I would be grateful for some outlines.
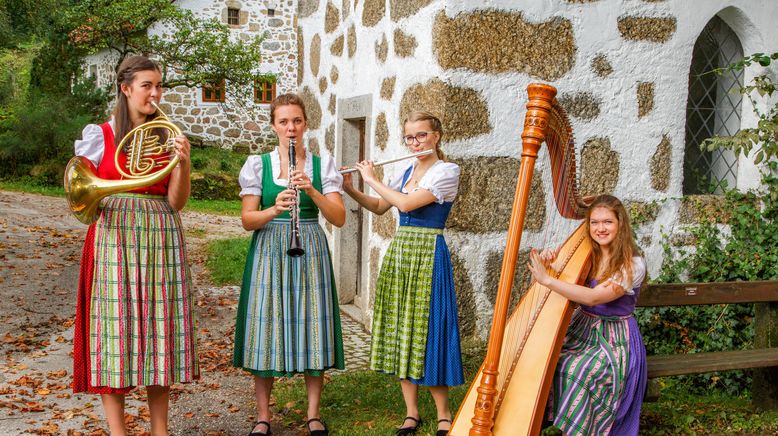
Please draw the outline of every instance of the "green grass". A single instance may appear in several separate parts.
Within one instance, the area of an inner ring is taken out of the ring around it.
[[[239,216],[241,211],[241,200],[202,200],[190,198],[185,206],[184,211],[192,211],[211,214],[234,216]]]
[[[192,147],[191,152],[191,161],[193,172],[202,173],[218,173],[237,176],[246,160],[247,156],[241,153],[237,153],[230,150],[223,149],[216,147]]]
[[[754,407],[748,395],[734,397],[712,391],[706,395],[688,395],[681,389],[662,391],[659,401],[654,403],[644,403],[641,416],[641,434],[656,435],[700,434],[735,435],[752,434],[757,435],[778,434],[778,411],[761,411]]]
[[[396,377],[371,371],[358,371],[342,373],[330,373],[331,377],[324,388],[321,401],[321,415],[334,435],[382,435],[393,434],[396,427],[400,425],[405,415],[405,408],[399,383]],[[304,425],[306,412],[306,400],[304,382],[300,376],[292,379],[281,379],[276,383],[273,393],[276,400],[276,411],[283,416],[285,425],[292,427]],[[419,391],[419,406],[420,414],[425,423],[418,435],[434,435],[437,428],[436,409],[428,389],[422,387]],[[465,340],[463,344],[463,362],[466,380],[472,379],[481,364],[485,350],[482,343],[472,340]],[[450,395],[450,406],[454,415],[467,391],[469,384],[452,388]]]
[[[54,186],[38,184],[33,182],[24,180],[14,181],[0,180],[0,189],[8,191],[25,192],[40,194],[44,195],[64,197],[64,188],[60,186]]]
[[[217,286],[230,285],[240,285],[247,256],[250,237],[238,238],[217,240],[209,242],[206,247],[207,258],[206,263],[206,267],[210,274],[212,282]]]

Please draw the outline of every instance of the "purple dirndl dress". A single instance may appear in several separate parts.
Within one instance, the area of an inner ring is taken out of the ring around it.
[[[640,411],[646,387],[647,377],[645,348],[633,313],[639,294],[640,286],[645,276],[645,267],[641,257],[633,260],[633,284],[628,293],[613,301],[595,306],[582,305],[575,311],[563,345],[554,378],[549,404],[549,414],[555,425],[568,435],[638,435]],[[598,282],[593,280],[586,285],[594,288]]]

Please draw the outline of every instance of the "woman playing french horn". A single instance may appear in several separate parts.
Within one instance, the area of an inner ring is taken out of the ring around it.
[[[169,388],[174,383],[187,383],[199,377],[196,346],[191,281],[179,211],[186,203],[190,194],[189,165],[190,145],[186,136],[169,138],[180,161],[167,178],[157,183],[124,193],[110,195],[104,199],[96,222],[89,226],[81,259],[74,343],[74,392],[100,393],[111,435],[126,435],[124,412],[125,394],[136,386],[146,386],[151,419],[151,435],[167,435]],[[117,97],[112,119],[101,125],[87,125],[75,146],[76,155],[85,157],[95,165],[97,178],[108,180],[122,180],[119,170],[127,161],[126,150],[116,151],[120,139],[133,129],[155,118],[158,114],[157,104],[162,96],[161,70],[154,62],[143,56],[132,56],[123,61],[117,73]]]
[[[254,231],[246,263],[237,316],[233,364],[254,375],[257,417],[250,436],[271,435],[270,395],[275,377],[304,373],[308,402],[306,427],[310,435],[325,436],[329,432],[320,416],[319,407],[324,371],[329,368],[344,369],[344,361],[338,303],[326,236],[318,221],[319,212],[330,223],[340,228],[345,222],[345,210],[341,194],[342,179],[329,155],[318,156],[303,148],[303,137],[306,127],[306,113],[302,100],[296,94],[284,94],[276,98],[270,106],[272,127],[279,138],[279,146],[270,153],[248,158],[240,173],[243,228]],[[293,226],[289,212],[297,207],[300,247],[305,253],[295,257],[288,253]],[[289,151],[292,140],[296,145],[292,163]]]

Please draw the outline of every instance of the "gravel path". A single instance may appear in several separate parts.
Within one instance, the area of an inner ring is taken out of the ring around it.
[[[0,435],[30,434],[102,434],[106,433],[99,397],[95,395],[73,394],[70,388],[72,364],[71,353],[80,250],[87,228],[71,216],[63,198],[15,192],[0,191],[0,351],[3,359],[0,363]],[[203,248],[208,240],[248,235],[241,227],[239,218],[183,211],[182,218],[187,234],[187,242],[197,294],[198,336],[202,377],[197,383],[172,388],[170,413],[171,435],[246,435],[254,419],[253,382],[246,374],[231,367],[232,340],[236,307],[239,290],[236,286],[216,287],[211,285],[203,267],[205,259]],[[370,338],[362,327],[342,313],[347,370],[365,369]],[[144,404],[145,395],[140,389],[127,397],[127,422],[132,434],[142,434],[148,430],[148,410]],[[304,434],[301,423],[293,428],[285,428],[279,421],[273,423],[273,433],[281,436]]]

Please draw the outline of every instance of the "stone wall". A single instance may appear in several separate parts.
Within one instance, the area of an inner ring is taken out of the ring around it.
[[[769,18],[778,11],[776,4],[767,0],[669,1],[570,0],[555,2],[473,2],[446,0],[366,0],[360,1],[310,0],[300,3],[301,58],[311,57],[312,42],[320,39],[323,53],[317,73],[306,62],[301,83],[307,97],[331,109],[321,113],[320,124],[308,133],[320,143],[333,137],[331,127],[344,111],[340,102],[364,95],[373,96],[365,142],[367,159],[382,160],[408,153],[401,140],[403,116],[415,108],[433,111],[443,119],[443,151],[463,169],[459,196],[445,233],[453,258],[461,323],[465,334],[484,336],[489,326],[519,164],[527,84],[547,81],[559,90],[558,99],[570,114],[576,146],[581,190],[587,194],[614,193],[627,203],[652,274],[656,274],[662,258],[660,231],[683,234],[685,224],[703,216],[713,200],[679,201],[685,140],[685,109],[689,66],[694,42],[712,15],[720,14],[738,34],[746,53],[771,51],[778,43],[778,32]],[[532,193],[522,246],[556,245],[571,231],[575,223],[560,224],[553,202],[546,151],[542,149],[532,182]],[[364,261],[367,270],[362,281],[366,295],[372,295],[377,270],[397,222],[393,211],[381,217],[366,217],[363,254],[340,253],[336,262]],[[340,131],[334,131],[334,154],[337,161],[352,144],[342,141]],[[325,87],[318,86],[331,67],[337,67],[339,79]],[[385,180],[405,168],[405,163],[384,167]],[[368,325],[372,314],[370,305],[360,308]],[[743,125],[755,122],[744,107]],[[748,176],[742,178],[743,187],[754,181]],[[550,236],[544,232],[550,227],[559,230]]]
[[[191,138],[194,144],[227,148],[239,147],[256,153],[271,149],[276,142],[275,135],[269,125],[269,104],[257,105],[250,101],[241,103],[251,111],[247,114],[230,94],[228,88],[226,104],[203,102],[201,88],[178,87],[165,90],[161,107]],[[216,18],[226,23],[227,6],[241,9],[239,25],[230,26],[233,38],[246,40],[258,35],[267,34],[262,46],[262,63],[257,66],[256,72],[276,74],[277,80],[276,89],[278,94],[296,91],[298,81],[297,46],[297,31],[294,25],[298,9],[296,3],[291,1],[276,2],[274,13],[270,16],[265,2],[242,0],[185,0],[177,2],[180,7],[192,10],[196,16],[203,18]],[[91,65],[96,65],[98,70],[98,84],[102,86],[112,84],[115,79],[114,67],[116,57],[104,51],[86,59],[85,68],[88,72]],[[166,29],[152,28],[151,33],[161,33]]]

